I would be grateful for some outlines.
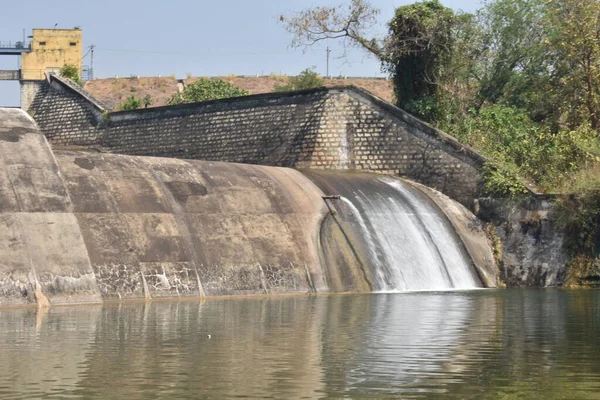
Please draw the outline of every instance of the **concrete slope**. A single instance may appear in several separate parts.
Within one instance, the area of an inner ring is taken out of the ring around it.
[[[58,302],[98,301],[99,297],[87,251],[67,192],[52,152],[44,136],[39,133],[33,120],[23,111],[16,109],[0,109],[0,304],[24,304],[46,301],[42,293],[50,295]]]
[[[125,298],[199,296],[325,291],[327,287],[321,272],[317,248],[318,227],[326,211],[320,190],[297,171],[280,168],[159,158],[57,151],[56,156],[61,172],[64,176],[102,295],[106,298]]]
[[[320,223],[327,211],[320,190],[299,172],[290,169],[195,161],[73,152],[52,152],[46,140],[26,113],[16,109],[1,109],[0,114],[0,305],[22,305],[48,301],[52,304],[75,302],[95,302],[110,299],[173,297],[327,291],[328,287],[321,271],[317,242]]]

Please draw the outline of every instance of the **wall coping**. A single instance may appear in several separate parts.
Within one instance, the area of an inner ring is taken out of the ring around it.
[[[56,82],[65,89],[82,97],[104,118],[98,119],[97,123],[109,123],[134,120],[138,118],[148,119],[177,114],[184,116],[196,113],[201,110],[228,104],[232,105],[250,102],[269,101],[275,102],[284,99],[302,98],[315,95],[338,94],[342,93],[354,98],[360,102],[368,104],[385,115],[414,127],[428,138],[447,146],[456,157],[464,161],[477,166],[481,166],[488,161],[487,158],[468,146],[461,143],[457,139],[421,120],[398,107],[378,97],[366,90],[353,86],[323,87],[294,91],[267,93],[190,103],[153,107],[135,110],[115,111],[70,80],[50,73],[48,79],[50,83]]]
[[[51,85],[55,82],[59,84],[62,88],[66,89],[71,92],[82,97],[97,111],[101,113],[105,113],[110,112],[110,107],[109,107],[101,101],[86,91],[80,86],[76,83],[69,79],[58,75],[51,72],[46,74],[48,83]]]
[[[353,86],[342,87],[351,96],[367,102],[384,113],[407,124],[415,127],[429,136],[451,147],[452,150],[460,154],[463,154],[475,161],[480,166],[487,162],[487,158],[472,148],[462,143],[452,136],[438,129],[396,106],[378,97],[367,90]]]

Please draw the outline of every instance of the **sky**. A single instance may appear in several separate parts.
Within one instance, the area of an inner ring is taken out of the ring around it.
[[[85,55],[90,45],[95,45],[94,58],[94,78],[141,76],[172,76],[184,79],[189,73],[193,76],[260,75],[276,74],[293,75],[311,66],[322,75],[326,75],[326,46],[331,48],[329,70],[331,76],[358,76],[365,77],[384,76],[377,61],[361,49],[348,49],[344,58],[344,49],[340,42],[320,43],[306,51],[289,48],[291,37],[278,21],[280,15],[287,15],[316,5],[336,5],[350,2],[347,0],[293,0],[271,1],[243,0],[143,0],[103,0],[99,1],[79,0],[55,0],[51,2],[38,0],[22,0],[16,6],[3,7],[0,16],[0,42],[22,40],[24,28],[28,36],[33,28],[71,28],[78,26],[83,30]],[[390,20],[396,7],[414,2],[410,0],[371,0],[371,4],[380,9],[379,23],[372,33],[382,35],[386,30],[385,23]],[[19,104],[19,82],[0,81],[0,105],[15,106]],[[480,0],[441,0],[446,6],[472,12],[481,6]],[[17,69],[17,56],[0,56],[0,69]],[[90,65],[90,54],[83,59],[83,65]]]

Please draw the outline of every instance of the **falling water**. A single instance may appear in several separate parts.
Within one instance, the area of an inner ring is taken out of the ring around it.
[[[429,198],[409,184],[396,179],[366,174],[341,174],[323,172],[309,175],[326,193],[340,195],[342,200],[335,203],[336,213],[335,217],[345,222],[345,226],[358,232],[352,237],[358,237],[362,243],[357,246],[362,250],[371,270],[372,290],[384,292],[422,290],[442,290],[475,288],[481,285],[461,242],[447,218]]]

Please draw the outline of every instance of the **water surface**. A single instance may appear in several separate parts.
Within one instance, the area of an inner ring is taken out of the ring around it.
[[[600,399],[600,291],[526,290],[482,291],[466,292],[353,295],[210,300],[203,302],[166,302],[115,304],[101,306],[55,307],[43,314],[31,309],[0,309],[0,399],[43,398],[153,399],[246,398],[343,398],[592,399]]]

